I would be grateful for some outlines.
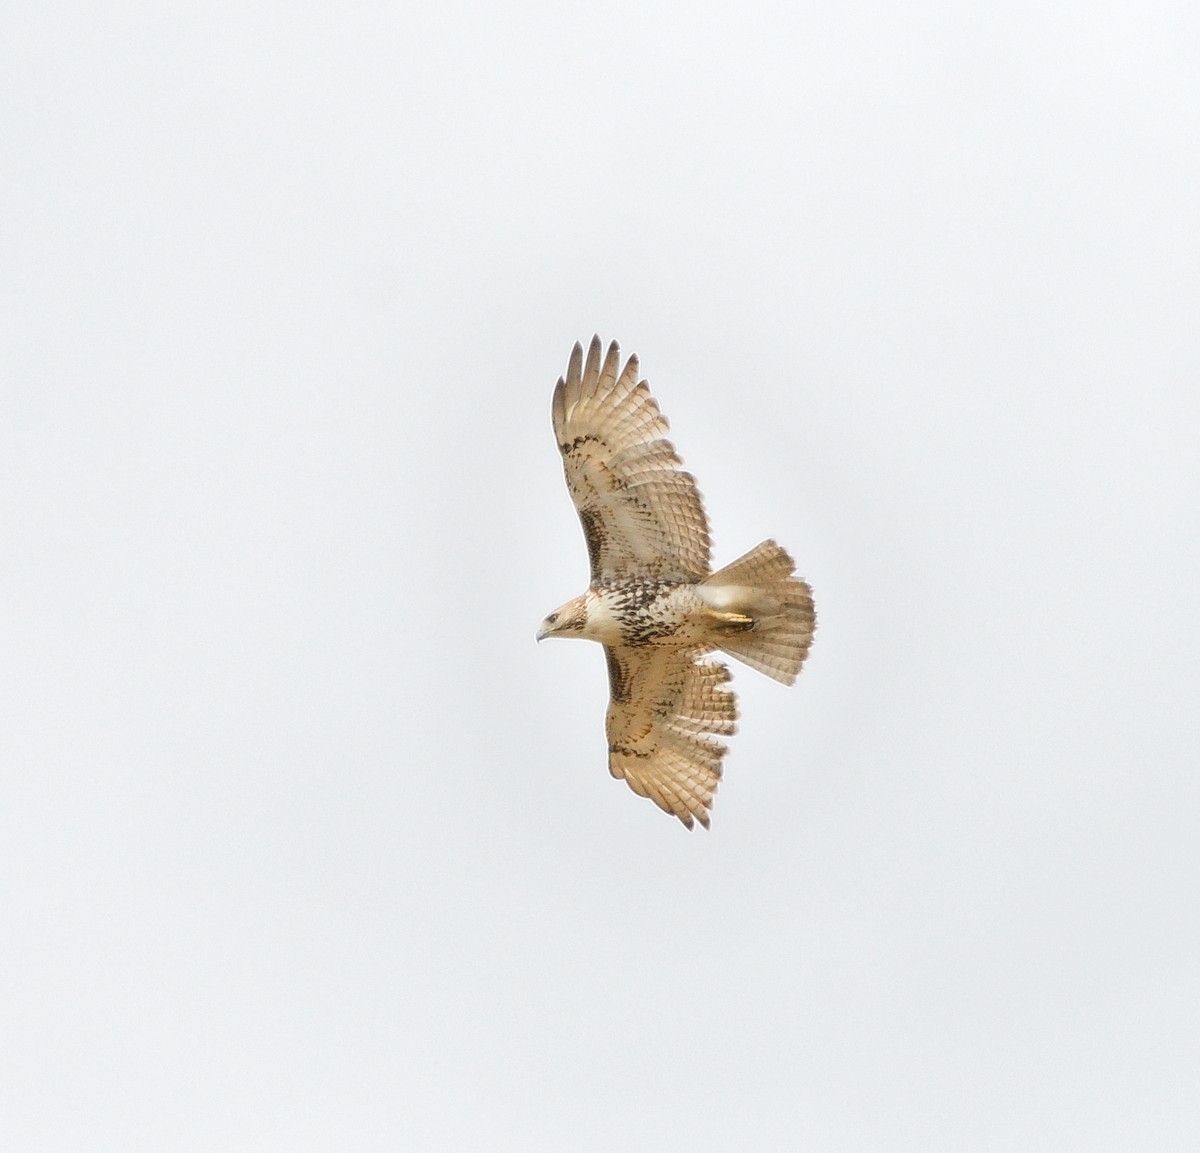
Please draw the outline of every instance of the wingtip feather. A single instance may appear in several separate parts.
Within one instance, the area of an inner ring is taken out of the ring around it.
[[[607,393],[612,391],[617,379],[617,370],[619,366],[620,350],[618,342],[614,339],[608,347],[600,374],[597,391]]]
[[[580,391],[581,398],[587,398],[595,394],[600,377],[601,356],[602,346],[598,334],[594,334],[587,351]]]
[[[557,436],[558,431],[565,421],[566,414],[565,397],[565,380],[560,375],[554,390],[552,400],[552,423]]]

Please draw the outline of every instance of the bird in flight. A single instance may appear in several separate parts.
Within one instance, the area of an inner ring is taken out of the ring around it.
[[[718,739],[736,732],[737,709],[728,668],[707,655],[720,650],[784,684],[792,685],[808,653],[816,622],[810,586],[795,576],[791,556],[770,539],[718,571],[711,573],[709,528],[696,483],[666,436],[668,426],[632,354],[621,369],[619,345],[612,341],[602,359],[601,339],[594,335],[586,356],[577,342],[553,395],[552,420],[570,494],[581,520],[590,560],[589,589],[544,618],[536,636],[592,639],[604,645],[611,691],[606,723],[610,773],[692,829],[695,821],[707,828],[727,746]]]

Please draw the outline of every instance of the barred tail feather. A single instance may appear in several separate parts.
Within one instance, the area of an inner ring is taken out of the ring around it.
[[[707,578],[698,588],[707,607],[711,625],[710,641],[722,651],[783,684],[793,684],[811,647],[815,625],[815,609],[809,584],[793,576],[794,563],[786,551],[770,539]]]

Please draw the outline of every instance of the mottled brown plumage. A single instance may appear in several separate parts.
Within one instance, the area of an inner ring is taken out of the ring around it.
[[[591,581],[587,591],[546,618],[537,636],[578,636],[604,644],[610,680],[610,703],[606,720],[610,772],[691,828],[696,820],[706,827],[727,748],[717,737],[735,733],[737,713],[735,695],[723,687],[730,677],[727,667],[705,657],[718,648],[786,684],[794,682],[811,644],[815,618],[809,586],[793,576],[792,558],[771,540],[714,574],[710,572],[710,535],[699,492],[667,437],[668,424],[631,356],[619,373],[620,348],[614,341],[601,361],[601,342],[594,336],[585,361],[581,344],[574,346],[566,375],[556,385],[551,414],[569,489],[581,521],[590,559]]]

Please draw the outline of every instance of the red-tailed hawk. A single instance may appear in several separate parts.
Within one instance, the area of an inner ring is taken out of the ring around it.
[[[558,380],[553,399],[553,425],[569,489],[583,526],[591,567],[589,589],[545,618],[536,637],[576,637],[598,641],[605,647],[611,695],[606,722],[610,773],[691,829],[696,820],[706,827],[727,746],[715,738],[736,732],[736,696],[725,688],[730,670],[705,656],[717,649],[785,684],[793,684],[811,645],[816,618],[809,585],[792,575],[795,566],[785,550],[768,540],[718,572],[710,573],[710,533],[696,484],[665,435],[669,427],[631,355],[619,374],[619,345],[613,341],[601,363],[601,341],[595,336],[584,361],[582,345],[574,345],[566,376]]]

